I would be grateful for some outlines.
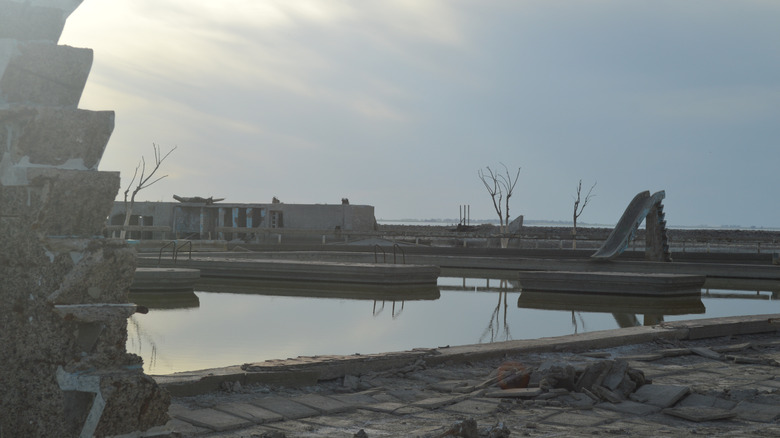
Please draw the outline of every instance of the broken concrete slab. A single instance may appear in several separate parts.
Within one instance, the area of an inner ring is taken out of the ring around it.
[[[644,385],[634,392],[634,396],[645,401],[642,403],[645,403],[662,408],[667,408],[673,406],[690,392],[690,388],[686,386],[655,384]]]
[[[677,407],[714,407],[727,410],[730,410],[736,406],[737,402],[720,398],[714,396],[691,393],[677,403]]]
[[[276,396],[258,398],[251,401],[252,404],[279,414],[288,419],[296,419],[320,415],[320,412],[310,407],[294,401],[288,398]]]
[[[318,394],[307,394],[290,399],[303,405],[313,408],[322,413],[330,414],[333,413],[344,412],[354,410],[355,406],[348,404],[336,399]]]
[[[606,388],[612,391],[616,391],[618,387],[621,384],[628,369],[628,363],[623,360],[615,360],[612,364],[609,370],[603,378],[601,385]]]
[[[572,393],[560,396],[558,399],[562,403],[567,406],[579,409],[588,409],[592,408],[595,402],[592,398],[587,395],[583,393]]]
[[[435,409],[456,403],[464,399],[463,394],[458,396],[448,396],[428,398],[414,402],[411,406],[427,409]]]
[[[691,421],[698,422],[702,422],[729,419],[737,416],[736,412],[724,409],[712,407],[694,406],[686,406],[684,407],[668,408],[661,411],[665,414]]]
[[[642,416],[649,415],[661,411],[661,408],[651,405],[650,405],[627,400],[619,403],[600,403],[594,406],[597,408],[618,412],[631,415]]]
[[[780,406],[776,406],[749,402],[741,400],[733,410],[739,418],[750,421],[765,422],[771,422],[780,417]]]
[[[378,412],[387,413],[393,413],[397,411],[402,408],[406,407],[407,405],[403,403],[393,402],[383,402],[374,404],[362,406],[361,409]]]
[[[282,415],[260,407],[247,403],[233,402],[231,403],[221,403],[214,406],[214,409],[242,418],[257,424],[279,421],[284,420]]]
[[[556,414],[543,420],[544,423],[566,426],[589,427],[596,426],[607,421],[606,419],[595,415],[586,415],[570,412],[563,412],[565,413]]]
[[[174,417],[196,426],[207,428],[214,431],[224,431],[236,429],[249,426],[253,424],[253,422],[243,418],[214,409],[210,408],[189,409],[179,406],[175,408],[172,406],[169,411]]]
[[[528,399],[533,398],[543,393],[543,391],[539,388],[511,388],[513,389],[499,390],[489,391],[485,393],[485,397],[494,398],[517,398]]]
[[[428,388],[441,392],[446,392],[450,393],[455,391],[457,388],[461,388],[469,386],[477,386],[475,385],[469,385],[469,382],[462,380],[446,380],[430,384]]]
[[[690,349],[691,352],[697,355],[711,359],[716,360],[722,360],[724,356],[723,355],[705,347],[695,347]]]
[[[365,393],[346,393],[344,394],[334,394],[327,396],[340,401],[346,404],[351,405],[357,407],[362,407],[368,405],[379,403],[380,402],[369,394]]]
[[[444,407],[445,410],[462,414],[475,416],[480,415],[487,415],[492,414],[498,411],[499,401],[494,401],[467,399],[448,406]]]

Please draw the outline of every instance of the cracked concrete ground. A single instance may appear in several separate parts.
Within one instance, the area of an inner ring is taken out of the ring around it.
[[[421,357],[404,367],[344,376],[319,381],[314,385],[297,388],[223,381],[222,390],[189,397],[175,397],[169,412],[172,418],[167,427],[181,436],[206,437],[354,437],[527,436],[780,436],[780,340],[775,332],[750,335],[732,335],[698,340],[658,338],[649,342],[614,347],[527,353],[512,351],[504,357],[441,364]],[[557,365],[568,365],[581,370],[598,361],[626,360],[629,368],[641,371],[649,382],[624,399],[608,401],[591,392],[545,387],[532,378],[528,388],[503,389],[498,385],[502,370],[512,367],[538,371]],[[465,420],[476,420],[477,432],[464,430]]]

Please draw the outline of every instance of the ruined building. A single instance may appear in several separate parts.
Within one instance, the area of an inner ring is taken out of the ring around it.
[[[143,227],[150,231],[136,232],[130,234],[133,238],[146,239],[171,239],[175,238],[198,239],[232,239],[240,237],[246,240],[252,240],[273,232],[294,231],[302,233],[309,232],[313,234],[338,231],[359,233],[364,232],[369,233],[376,230],[376,222],[373,206],[367,205],[333,204],[289,204],[278,202],[267,204],[256,203],[192,202],[135,202],[131,224]],[[116,202],[111,212],[108,229],[112,232],[120,231],[125,215],[124,202]]]
[[[0,0],[0,437],[53,437],[121,435],[145,430],[167,422],[168,395],[143,373],[141,359],[125,351],[127,317],[138,309],[126,300],[134,269],[134,255],[123,242],[99,237],[119,187],[119,173],[96,170],[115,123],[113,111],[85,111],[77,108],[92,63],[92,50],[57,45],[67,17],[82,0]]]

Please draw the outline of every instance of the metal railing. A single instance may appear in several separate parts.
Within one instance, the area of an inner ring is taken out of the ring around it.
[[[401,246],[397,243],[393,245],[393,264],[397,264],[397,252],[400,252],[402,256],[402,263],[406,264],[405,256],[405,252]],[[387,254],[380,244],[374,244],[374,255],[375,263],[378,263],[378,250],[382,252],[383,258],[383,263],[387,263]]]
[[[188,256],[188,260],[191,260],[192,254],[192,242],[188,240],[183,242],[181,245],[177,245],[178,240],[173,240],[163,245],[160,249],[158,257],[158,268],[161,264],[161,262],[163,251],[168,247],[172,247],[172,259],[175,265],[178,258],[178,254],[184,247],[188,247],[189,251]]]

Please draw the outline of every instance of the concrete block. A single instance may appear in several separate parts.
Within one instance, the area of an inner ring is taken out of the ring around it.
[[[18,165],[41,165],[82,170],[96,170],[114,127],[114,111],[90,111],[75,109],[61,109],[43,108],[31,112],[30,110],[0,111],[0,118],[6,116],[16,118],[15,129],[0,131],[0,144],[10,144],[13,164]],[[10,132],[12,137],[6,138]]]
[[[35,221],[32,225],[39,233],[48,236],[90,236],[100,235],[105,223],[105,218],[119,189],[119,174],[115,172],[91,172],[45,168],[29,168],[28,177],[33,188],[41,191],[42,206],[35,214]]]
[[[628,362],[621,360],[617,360],[611,365],[609,372],[605,376],[601,385],[612,391],[614,391],[619,387],[625,376],[628,369]]]
[[[645,403],[662,408],[667,408],[672,406],[684,397],[690,392],[690,388],[686,386],[649,384],[641,386],[633,395],[640,399],[646,400]]]
[[[18,43],[18,54],[9,61],[0,80],[0,99],[8,103],[32,106],[77,107],[90,70],[93,58],[92,49],[82,49],[39,42]]]
[[[181,407],[175,408],[172,406],[169,412],[173,417],[196,426],[207,428],[214,431],[226,431],[251,426],[253,422],[243,418],[217,410],[209,408],[201,408],[192,410]]]
[[[737,414],[731,411],[719,408],[707,407],[688,406],[686,407],[680,407],[664,409],[662,413],[695,422],[700,422],[720,420],[734,418]]]
[[[0,0],[0,39],[37,40],[49,41],[53,43],[59,39],[65,23],[67,15],[61,9],[37,5],[32,5],[27,2],[22,2],[6,0]]]
[[[221,403],[215,406],[214,409],[245,419],[257,424],[279,421],[283,421],[283,416],[263,408],[247,403],[233,402],[231,403]]]
[[[611,361],[599,361],[587,367],[578,380],[575,385],[575,389],[579,391],[584,388],[589,389],[600,382],[600,377],[607,367],[611,367]]]
[[[251,401],[252,404],[276,413],[281,415],[287,419],[296,419],[320,415],[320,412],[310,407],[287,398],[274,396],[261,398]]]

